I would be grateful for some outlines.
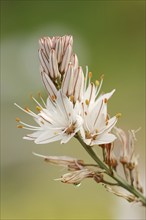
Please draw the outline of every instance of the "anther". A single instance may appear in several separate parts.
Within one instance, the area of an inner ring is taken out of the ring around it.
[[[25,107],[25,111],[29,112],[31,110],[27,107]]]
[[[100,86],[98,85],[100,84],[98,80],[96,80],[95,83],[96,86]]]
[[[88,77],[91,78],[92,78],[92,72],[89,72]]]
[[[72,94],[70,97],[70,101],[73,102],[74,102],[74,96]]]
[[[40,112],[42,109],[40,106],[36,106],[36,109]]]
[[[56,98],[53,94],[51,97],[52,101],[55,101]]]
[[[16,122],[20,122],[20,120],[17,116],[16,121]]]
[[[23,128],[25,126],[19,125],[17,125],[17,128]]]
[[[58,133],[59,132],[54,132],[54,135],[57,135]]]
[[[106,102],[108,101],[105,97],[104,102],[104,103],[108,103]]]
[[[122,116],[122,114],[121,113],[117,113],[116,116],[118,118]]]
[[[89,100],[87,98],[85,101],[86,105],[89,105]]]
[[[103,73],[100,77],[101,81],[104,77],[104,74]]]
[[[98,129],[94,130],[97,132],[95,133],[98,133]]]

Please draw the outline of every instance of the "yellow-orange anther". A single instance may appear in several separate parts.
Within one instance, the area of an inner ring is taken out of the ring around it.
[[[21,125],[17,125],[17,128],[23,128],[23,126]]]
[[[89,105],[89,100],[87,98],[85,101],[86,105]]]
[[[20,122],[20,120],[17,116],[16,118],[16,122]]]
[[[106,102],[108,101],[105,97],[104,102],[104,103],[108,103]]]
[[[70,101],[73,102],[74,102],[74,96],[72,94],[70,97]]]
[[[97,86],[99,86],[99,81],[97,79],[95,82],[96,87]]]
[[[42,109],[40,106],[36,106],[36,109],[40,112]]]
[[[92,78],[92,72],[89,72],[88,76],[90,77],[88,78]]]
[[[29,112],[31,110],[27,107],[25,107],[25,111]]]

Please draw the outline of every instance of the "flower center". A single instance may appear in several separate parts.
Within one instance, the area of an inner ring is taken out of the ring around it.
[[[92,135],[89,131],[86,131],[85,134],[86,139],[96,140],[97,134]]]
[[[76,129],[75,123],[73,123],[67,128],[68,129],[64,132],[69,135],[75,132],[75,127]]]

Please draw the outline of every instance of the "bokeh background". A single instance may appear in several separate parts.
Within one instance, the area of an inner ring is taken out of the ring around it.
[[[79,60],[84,70],[87,64],[94,75],[94,79],[98,79],[102,72],[105,76],[104,83],[102,90],[107,92],[116,87],[116,92],[110,101],[109,106],[109,111],[111,115],[121,111],[122,116],[117,125],[127,130],[141,128],[140,132],[137,135],[138,140],[136,144],[137,151],[140,155],[140,174],[144,185],[145,163],[145,123],[144,125],[145,98],[145,1],[78,1],[45,1],[41,0],[25,1],[15,1],[3,0],[1,3],[1,112],[2,116],[1,135],[1,189],[1,219],[105,219],[109,220],[118,219],[145,219],[144,209],[136,205],[132,205],[125,201],[105,191],[103,187],[90,180],[84,180],[80,187],[76,187],[58,182],[52,180],[59,177],[65,171],[57,167],[50,166],[31,154],[34,152],[49,155],[68,155],[84,159],[86,161],[90,161],[89,157],[79,144],[75,140],[71,140],[67,145],[61,145],[58,143],[54,143],[47,145],[36,145],[33,143],[21,139],[26,134],[25,130],[17,129],[15,119],[18,115],[24,121],[29,122],[29,118],[12,104],[16,102],[22,106],[29,106],[35,109],[35,106],[29,98],[32,93],[36,98],[39,91],[46,97],[45,91],[42,84],[39,72],[38,49],[38,39],[43,36],[50,36],[70,34],[74,36],[74,50],[78,55]]]

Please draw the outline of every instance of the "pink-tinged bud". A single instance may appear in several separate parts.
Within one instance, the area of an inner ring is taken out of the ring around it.
[[[55,86],[50,78],[45,72],[41,72],[42,80],[45,87],[48,92],[48,94],[51,98],[52,97],[56,98],[57,96],[57,90]]]
[[[64,73],[66,71],[71,58],[72,50],[72,46],[70,44],[66,47],[68,48],[66,49],[64,54],[63,57],[62,62],[60,68],[61,73]]]
[[[71,62],[68,66],[67,72],[65,73],[61,88],[62,88],[63,93],[69,97],[73,97],[73,101],[81,100],[82,95],[83,93],[84,77],[83,72],[81,67],[78,67],[76,70],[74,67],[72,63]]]

